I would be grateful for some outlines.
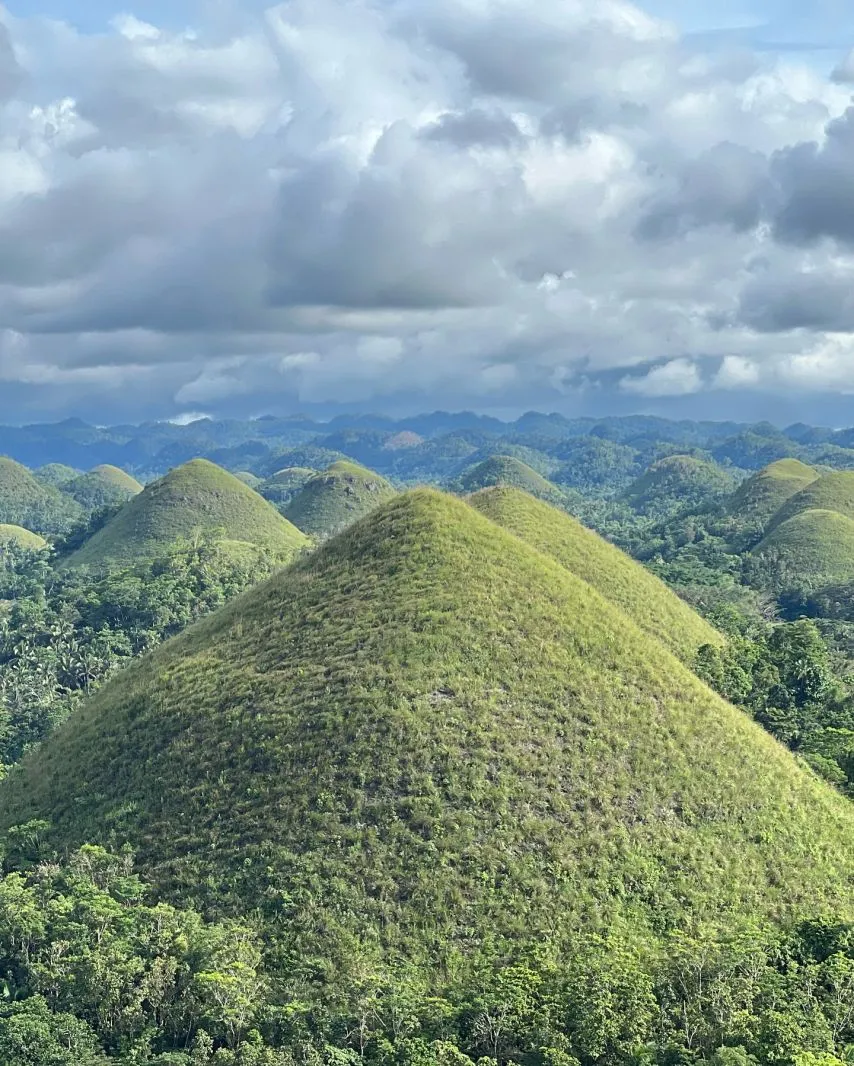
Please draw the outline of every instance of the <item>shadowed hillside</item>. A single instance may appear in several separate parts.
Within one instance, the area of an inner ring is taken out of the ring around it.
[[[827,911],[852,914],[854,823],[850,802],[819,781],[752,721],[716,696],[659,643],[586,582],[459,500],[422,489],[403,495],[116,677],[0,784],[0,816],[5,826],[44,816],[53,822],[52,843],[127,839],[146,873],[173,895],[222,908],[258,909],[278,938],[280,958],[325,959],[325,994],[335,996],[342,960],[358,938],[381,961],[447,972],[484,948],[494,960],[509,940],[522,955],[547,939],[555,952],[574,942],[575,930],[619,927],[660,940],[672,930]]]
[[[643,566],[568,515],[516,489],[496,488],[481,491],[469,498],[470,504],[489,518],[562,564],[572,573],[588,582],[606,598],[622,609],[640,627],[659,639],[684,661],[690,662],[702,644],[722,642],[721,635]]]
[[[200,531],[218,531],[223,539],[250,543],[284,557],[291,557],[307,543],[306,538],[259,495],[232,475],[206,460],[192,460],[145,488],[67,559],[66,565],[104,567],[128,564],[158,555],[178,540],[191,538]]]

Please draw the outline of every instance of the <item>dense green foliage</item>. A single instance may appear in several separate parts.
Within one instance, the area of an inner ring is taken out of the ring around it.
[[[205,460],[193,460],[176,469],[135,496],[67,558],[66,566],[86,566],[98,569],[128,565],[140,560],[156,557],[176,541],[215,531],[225,540],[251,544],[286,558],[291,557],[307,543],[305,537],[256,492],[224,470]]]
[[[309,478],[300,490],[293,495],[283,512],[290,522],[307,534],[321,539],[338,533],[395,495],[396,491],[383,477],[353,462],[338,461],[324,471]]]
[[[31,746],[42,739],[109,676],[269,574],[280,560],[248,544],[242,552],[211,535],[187,544],[177,543],[163,557],[94,578],[76,569],[54,570],[47,555],[22,549],[0,552],[0,765],[11,765]]]
[[[624,498],[632,508],[644,515],[662,516],[677,510],[685,510],[702,505],[719,502],[732,493],[736,485],[736,481],[731,474],[710,462],[687,455],[672,455],[657,461],[624,492]]]

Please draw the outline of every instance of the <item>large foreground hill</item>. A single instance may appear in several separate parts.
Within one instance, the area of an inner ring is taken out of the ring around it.
[[[850,803],[803,768],[761,728],[712,693],[656,639],[565,567],[457,499],[422,489],[401,496],[115,678],[0,785],[0,820],[6,826],[37,818],[50,819],[54,843],[70,846],[85,840],[132,843],[147,874],[169,894],[244,912],[257,907],[288,951],[325,961],[334,986],[338,951],[352,956],[356,937],[373,954],[433,968],[510,940],[519,948],[569,944],[576,930],[620,925],[654,939],[680,928],[835,911],[853,918],[854,824]]]

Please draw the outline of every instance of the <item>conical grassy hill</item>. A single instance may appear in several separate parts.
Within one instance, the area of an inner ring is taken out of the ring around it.
[[[526,463],[512,456],[495,455],[479,463],[464,473],[459,479],[459,488],[466,493],[473,493],[486,488],[500,486],[511,486],[537,497],[554,501],[560,499],[562,494],[559,489]]]
[[[163,478],[149,485],[131,500],[109,521],[66,560],[66,565],[102,568],[128,564],[160,555],[178,540],[192,538],[197,532],[216,531],[225,540],[248,542],[285,558],[291,558],[308,540],[258,494],[228,472],[205,460],[195,459],[173,470]]]
[[[769,531],[780,525],[795,515],[812,510],[827,510],[836,512],[854,520],[854,471],[836,471],[821,476],[790,497],[774,515],[769,524]]]
[[[731,474],[710,462],[689,455],[672,455],[657,461],[625,491],[623,498],[630,506],[641,514],[655,514],[707,502],[711,499],[722,498],[732,492],[736,482]]]
[[[9,458],[0,457],[0,523],[16,525],[46,533],[61,532],[82,515],[80,507],[57,490],[54,486],[40,482],[25,466]]]
[[[257,910],[277,944],[282,972],[310,964],[333,997],[341,989],[343,961],[364,950],[372,960],[450,974],[481,951],[563,949],[581,928],[606,930],[616,923],[654,940],[704,921],[729,926],[740,918],[781,921],[803,913],[854,916],[854,814],[849,801],[824,784],[750,719],[712,693],[670,653],[585,582],[456,498],[419,489],[391,500],[364,520],[115,677],[0,783],[0,820],[4,826],[46,817],[54,844],[128,840],[144,872],[173,897],[194,899],[212,909]]]
[[[481,491],[469,498],[470,505],[535,548],[550,556],[576,576],[588,582],[607,599],[620,608],[641,628],[660,640],[684,661],[691,662],[700,646],[709,643],[722,643],[723,637],[664,584],[641,565],[570,516],[516,489],[496,488]]]
[[[854,580],[854,519],[830,510],[811,509],[794,515],[772,529],[752,553],[754,559],[765,563],[764,569],[773,584],[783,587],[790,585],[813,589]]]
[[[324,538],[340,532],[396,494],[394,487],[382,476],[354,462],[343,460],[334,463],[326,470],[311,477],[285,508],[283,512],[286,518],[305,533],[318,538]]]
[[[743,519],[763,523],[768,522],[787,500],[818,479],[818,471],[796,459],[788,458],[772,463],[748,479],[736,490],[728,504],[728,512]]]
[[[3,548],[11,546],[31,550],[40,550],[47,547],[47,541],[39,535],[17,525],[0,524],[0,552]]]
[[[110,507],[125,503],[142,491],[143,485],[120,468],[106,464],[94,468],[88,473],[72,479],[62,486],[62,491],[74,498],[85,510],[93,510],[105,507]]]

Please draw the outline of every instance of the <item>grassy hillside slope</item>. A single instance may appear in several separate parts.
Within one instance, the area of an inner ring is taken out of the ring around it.
[[[331,536],[343,530],[396,494],[394,487],[380,475],[354,462],[344,460],[333,463],[328,469],[311,477],[283,510],[286,518],[305,533],[320,538]]]
[[[702,644],[722,642],[722,636],[655,576],[638,563],[570,516],[516,489],[495,488],[482,491],[470,497],[469,502],[479,511],[535,548],[550,556],[574,574],[588,582],[606,598],[620,608],[640,627],[659,639],[684,661],[690,662]]]
[[[16,525],[0,524],[0,550],[4,547],[13,546],[31,550],[39,550],[47,546],[46,540],[39,535]]]
[[[259,495],[228,472],[205,460],[192,460],[147,487],[122,508],[118,513],[67,559],[66,565],[104,567],[124,565],[160,554],[177,540],[189,538],[199,531],[220,531],[224,540],[246,541],[288,558],[307,543],[306,538]]]
[[[806,770],[755,723],[713,694],[668,651],[580,578],[455,498],[421,489],[405,494],[116,677],[0,784],[0,821],[7,826],[40,816],[52,820],[54,842],[129,840],[144,871],[175,897],[258,912],[278,933],[284,973],[289,955],[316,962],[332,996],[358,943],[370,958],[439,970],[510,941],[536,951],[546,938],[559,952],[579,928],[608,930],[615,922],[659,938],[676,928],[824,912],[827,907],[854,918],[854,816],[850,802]]]
[[[725,496],[732,492],[736,482],[731,474],[710,462],[687,455],[672,455],[657,461],[625,491],[623,498],[634,509],[643,514],[653,514],[703,503]]]
[[[854,520],[854,471],[836,471],[831,473],[822,475],[788,499],[774,515],[768,528],[772,530],[795,515],[812,510],[827,510],[836,512]]]
[[[753,560],[759,562],[763,568],[756,572],[766,573],[775,585],[782,587],[790,585],[813,589],[854,580],[854,519],[830,510],[813,509],[796,514],[771,530],[752,553]]]
[[[776,461],[748,479],[736,490],[728,504],[728,512],[741,518],[761,523],[766,522],[793,496],[817,480],[819,476],[818,471],[797,459],[789,458]]]

